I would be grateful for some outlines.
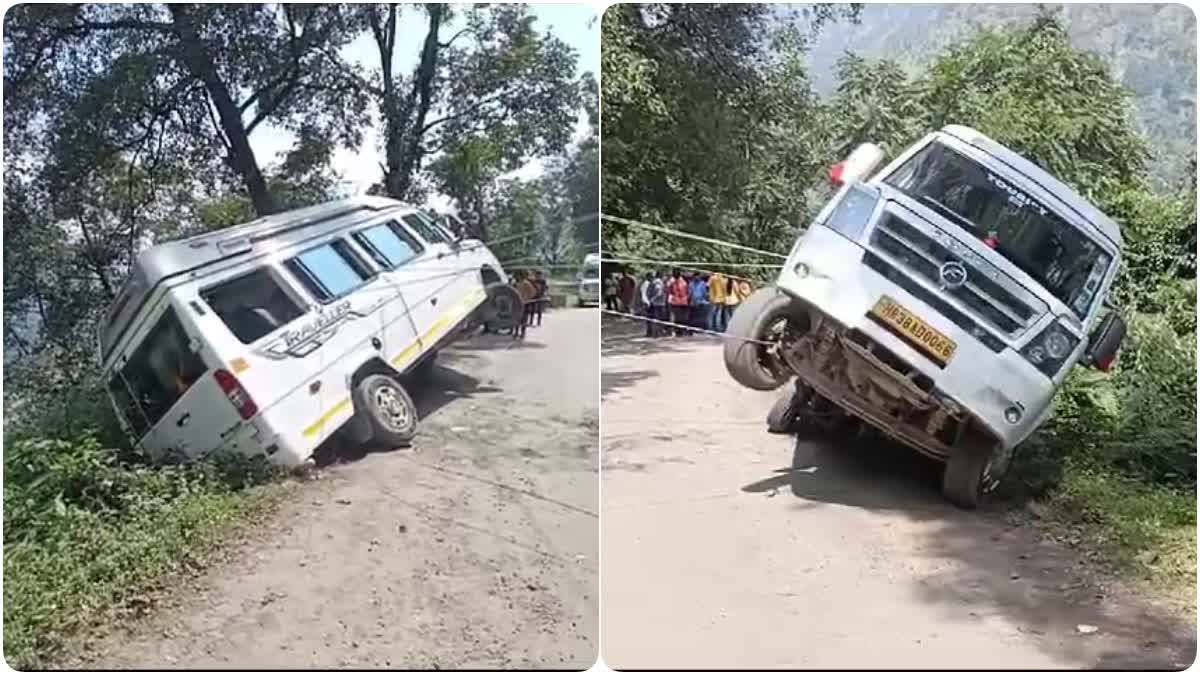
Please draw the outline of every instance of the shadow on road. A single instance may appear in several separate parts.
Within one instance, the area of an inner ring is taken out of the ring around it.
[[[1028,526],[1028,515],[1004,502],[972,513],[947,504],[940,494],[941,464],[898,444],[880,438],[806,437],[796,439],[791,464],[743,487],[742,491],[781,494],[789,491],[800,500],[797,509],[811,508],[814,501],[902,515],[907,522],[899,525],[919,540],[918,550],[931,559],[949,559],[963,562],[916,578],[915,597],[944,608],[948,615],[958,620],[981,621],[989,615],[1001,615],[1034,638],[1047,653],[1077,662],[1097,653],[1095,640],[1111,646],[1092,668],[1168,670],[1184,668],[1196,658],[1195,625],[1150,600],[1110,584],[1101,566],[1078,549],[1043,535],[1039,529]],[[1079,624],[1099,627],[1095,634],[1085,635],[1078,631]]]
[[[491,333],[474,335],[455,344],[452,349],[456,352],[464,352],[498,350],[515,349],[544,349],[547,345],[536,340],[538,327],[530,327],[527,332],[527,336],[523,339],[515,339],[509,334],[501,334]]]
[[[620,371],[608,369],[601,372],[601,399],[614,392],[632,386],[640,381],[658,376],[658,370],[628,370]]]
[[[419,420],[424,423],[439,410],[451,402],[460,399],[502,392],[500,388],[483,383],[475,377],[441,364],[435,364],[424,379],[406,375],[402,381],[416,405]],[[386,452],[391,450],[350,442],[339,433],[335,433],[316,453],[318,465],[325,466],[330,464],[355,462],[375,452]]]
[[[602,320],[601,337],[601,356],[646,355],[681,351],[705,344],[716,344],[720,342],[719,337],[701,334],[681,337],[669,337],[665,336],[652,338],[645,337],[645,327],[643,323],[627,319],[606,317]]]

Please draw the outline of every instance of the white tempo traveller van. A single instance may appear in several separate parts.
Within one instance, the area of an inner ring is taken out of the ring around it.
[[[141,253],[99,332],[99,352],[108,391],[121,423],[133,442],[155,457],[174,451],[193,458],[219,450],[262,456],[282,465],[303,464],[323,441],[340,428],[354,441],[396,446],[408,442],[417,430],[417,409],[398,377],[431,364],[438,350],[476,320],[509,321],[516,317],[497,315],[499,306],[512,306],[512,290],[498,261],[482,242],[457,238],[413,206],[385,198],[363,196],[268,216],[239,226],[151,247]]]
[[[840,189],[796,242],[775,284],[742,301],[730,323],[724,357],[729,374],[744,387],[770,391],[796,378],[796,393],[782,398],[767,419],[772,430],[784,430],[798,421],[850,416],[945,463],[942,492],[952,502],[970,509],[995,488],[1010,464],[1013,452],[1049,415],[1054,396],[1076,363],[1106,370],[1113,363],[1126,329],[1123,319],[1103,303],[1119,271],[1122,243],[1118,225],[1061,181],[1018,154],[971,128],[951,125],[926,136],[872,176],[884,154],[872,143],[861,146],[830,173]]]

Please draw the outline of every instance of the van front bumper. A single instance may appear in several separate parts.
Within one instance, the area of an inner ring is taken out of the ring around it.
[[[777,280],[777,286],[847,329],[856,329],[931,380],[937,391],[959,405],[992,433],[1008,449],[1023,441],[1046,416],[1055,391],[1054,383],[1008,345],[996,352],[923,301],[864,264],[865,248],[824,227],[813,225],[797,243]],[[956,343],[955,353],[943,366],[869,317],[869,312],[883,295],[887,295],[917,317]],[[1020,411],[1019,419],[1012,423],[1005,413],[1013,408]]]

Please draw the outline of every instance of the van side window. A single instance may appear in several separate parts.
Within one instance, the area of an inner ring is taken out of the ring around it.
[[[421,237],[430,242],[440,242],[444,243],[448,241],[446,237],[434,224],[419,213],[414,212],[401,216],[401,220],[407,225],[417,232]]]
[[[120,378],[114,378],[109,386],[126,416],[126,420],[140,437],[158,422],[187,390],[206,373],[207,368],[199,356],[189,349],[189,340],[173,309],[169,307],[121,369],[124,383],[119,383]]]
[[[285,266],[313,295],[320,302],[325,303],[346,295],[370,279],[373,275],[363,262],[351,251],[347,242],[339,239],[307,251],[285,262]]]
[[[422,245],[400,225],[394,221],[389,221],[365,229],[354,234],[355,239],[384,269],[395,269],[420,254],[423,250]]]
[[[201,291],[201,297],[221,319],[234,335],[244,344],[249,344],[302,316],[303,312],[298,303],[282,288],[268,268],[262,268]]]

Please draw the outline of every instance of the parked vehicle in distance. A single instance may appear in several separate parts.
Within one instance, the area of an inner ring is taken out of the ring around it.
[[[840,189],[796,242],[774,285],[760,290],[742,303],[731,321],[723,355],[731,377],[748,388],[771,391],[796,377],[796,389],[777,404],[767,419],[772,430],[780,431],[821,416],[850,416],[944,463],[942,493],[955,504],[972,509],[993,490],[1009,467],[1015,448],[1049,416],[1053,398],[1076,362],[1104,370],[1112,365],[1126,330],[1123,318],[1103,303],[1118,272],[1123,241],[1117,224],[1061,181],[1009,149],[973,129],[952,125],[926,136],[868,179],[884,156],[872,143],[861,146],[830,172]]]
[[[578,302],[579,306],[590,305],[599,305],[601,288],[600,279],[601,258],[600,254],[586,254],[583,269],[577,278],[577,290]]]
[[[454,237],[413,206],[385,198],[363,196],[267,216],[242,225],[154,246],[141,253],[99,332],[100,361],[109,394],[122,425],[133,442],[155,457],[174,451],[193,459],[221,449],[269,459],[290,466],[309,460],[318,446],[339,429],[355,442],[401,445],[417,432],[418,412],[400,377],[409,373],[418,377],[433,364],[437,351],[478,320],[516,320],[497,316],[495,307],[511,301],[512,290],[498,261],[484,244]]]

